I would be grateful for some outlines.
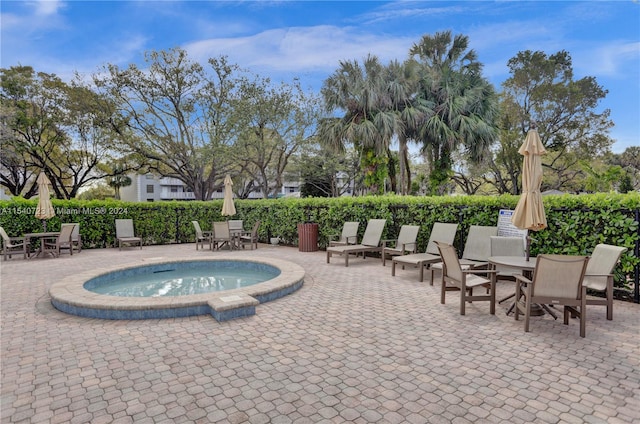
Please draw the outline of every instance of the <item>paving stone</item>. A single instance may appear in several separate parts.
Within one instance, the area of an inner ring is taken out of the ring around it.
[[[444,305],[439,303],[440,287],[417,282],[416,269],[398,270],[396,278],[374,258],[352,260],[348,268],[338,261],[327,265],[324,252],[298,252],[297,248],[262,246],[258,250],[226,253],[243,259],[274,257],[292,261],[306,269],[305,285],[291,296],[256,306],[256,315],[220,323],[207,315],[172,319],[117,321],[81,318],[59,312],[50,305],[47,291],[57,280],[94,268],[148,263],[151,258],[214,258],[218,252],[196,251],[193,244],[167,246],[145,246],[142,250],[86,249],[77,255],[29,260],[18,258],[0,262],[1,379],[1,422],[102,423],[343,423],[531,423],[626,423],[640,421],[640,367],[638,329],[640,305],[616,301],[614,321],[607,321],[603,307],[590,307],[586,338],[580,338],[575,320],[567,326],[546,316],[532,318],[532,331],[524,334],[522,322],[505,315],[507,304],[498,305],[495,316],[490,315],[482,301],[469,305],[465,317],[460,316],[454,297]],[[498,287],[498,298],[513,290],[512,284]]]

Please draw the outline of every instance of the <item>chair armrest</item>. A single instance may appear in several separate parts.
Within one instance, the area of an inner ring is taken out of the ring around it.
[[[520,274],[515,274],[517,275],[513,275],[517,282],[521,282],[525,284],[531,284],[532,282],[533,281],[529,279]]]
[[[357,236],[349,236],[345,238],[347,239],[346,240],[347,244],[352,243],[352,244],[356,244],[357,242]]]
[[[401,246],[401,250],[404,251],[411,251],[415,252],[416,250],[416,243],[414,242],[410,242],[412,243],[402,243]],[[412,248],[408,248],[407,246],[412,246]]]
[[[395,239],[385,239],[380,241],[383,247],[387,247],[387,243],[394,242],[397,244],[397,240]]]
[[[496,270],[482,269],[478,269],[471,268],[467,269],[462,269],[463,274],[464,273],[473,274],[495,274],[497,273]]]

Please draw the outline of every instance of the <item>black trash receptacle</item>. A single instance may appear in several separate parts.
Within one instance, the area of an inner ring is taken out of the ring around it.
[[[299,223],[297,226],[298,230],[299,244],[299,252],[312,252],[318,250],[318,223]]]

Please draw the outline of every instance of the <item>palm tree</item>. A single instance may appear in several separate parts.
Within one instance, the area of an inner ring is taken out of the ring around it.
[[[107,178],[107,184],[114,189],[115,200],[120,200],[120,188],[128,186],[132,184],[132,180],[129,176],[124,173],[124,167],[118,164],[113,167],[114,175]]]
[[[391,111],[391,101],[386,90],[385,81],[386,69],[375,56],[368,56],[361,65],[356,61],[341,61],[340,66],[324,83],[321,91],[328,112],[333,113],[337,110],[343,111],[344,116],[322,120],[320,127],[320,140],[323,145],[338,151],[344,151],[347,144],[352,144],[360,153],[360,165],[364,175],[364,183],[371,193],[381,193],[386,175],[386,166],[388,159],[388,147],[396,129],[397,121],[396,114]]]
[[[482,158],[496,138],[497,96],[493,87],[481,74],[482,66],[474,50],[468,50],[468,36],[456,35],[453,39],[450,30],[430,36],[426,34],[419,43],[413,45],[410,51],[410,55],[420,67],[421,76],[419,94],[422,100],[433,104],[433,114],[423,122],[418,131],[424,152],[431,163],[432,171],[430,177],[432,194],[442,194],[444,183],[450,179],[452,164],[451,155],[456,149],[463,147],[471,160],[476,161]]]
[[[430,103],[424,101],[417,96],[420,79],[416,62],[410,60],[403,63],[392,61],[387,68],[386,87],[386,92],[390,99],[391,109],[396,115],[397,122],[396,127],[396,134],[399,144],[399,165],[400,179],[398,192],[403,195],[409,192],[411,185],[411,176],[408,149],[408,140],[416,140],[418,129],[428,116],[433,114]]]

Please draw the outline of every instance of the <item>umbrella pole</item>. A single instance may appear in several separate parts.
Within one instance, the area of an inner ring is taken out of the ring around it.
[[[47,227],[46,220],[42,219],[44,220],[41,220],[43,225],[43,232],[47,232]]]
[[[527,233],[526,239],[526,243],[525,256],[527,263],[530,259],[530,249],[531,239],[529,235]]]

